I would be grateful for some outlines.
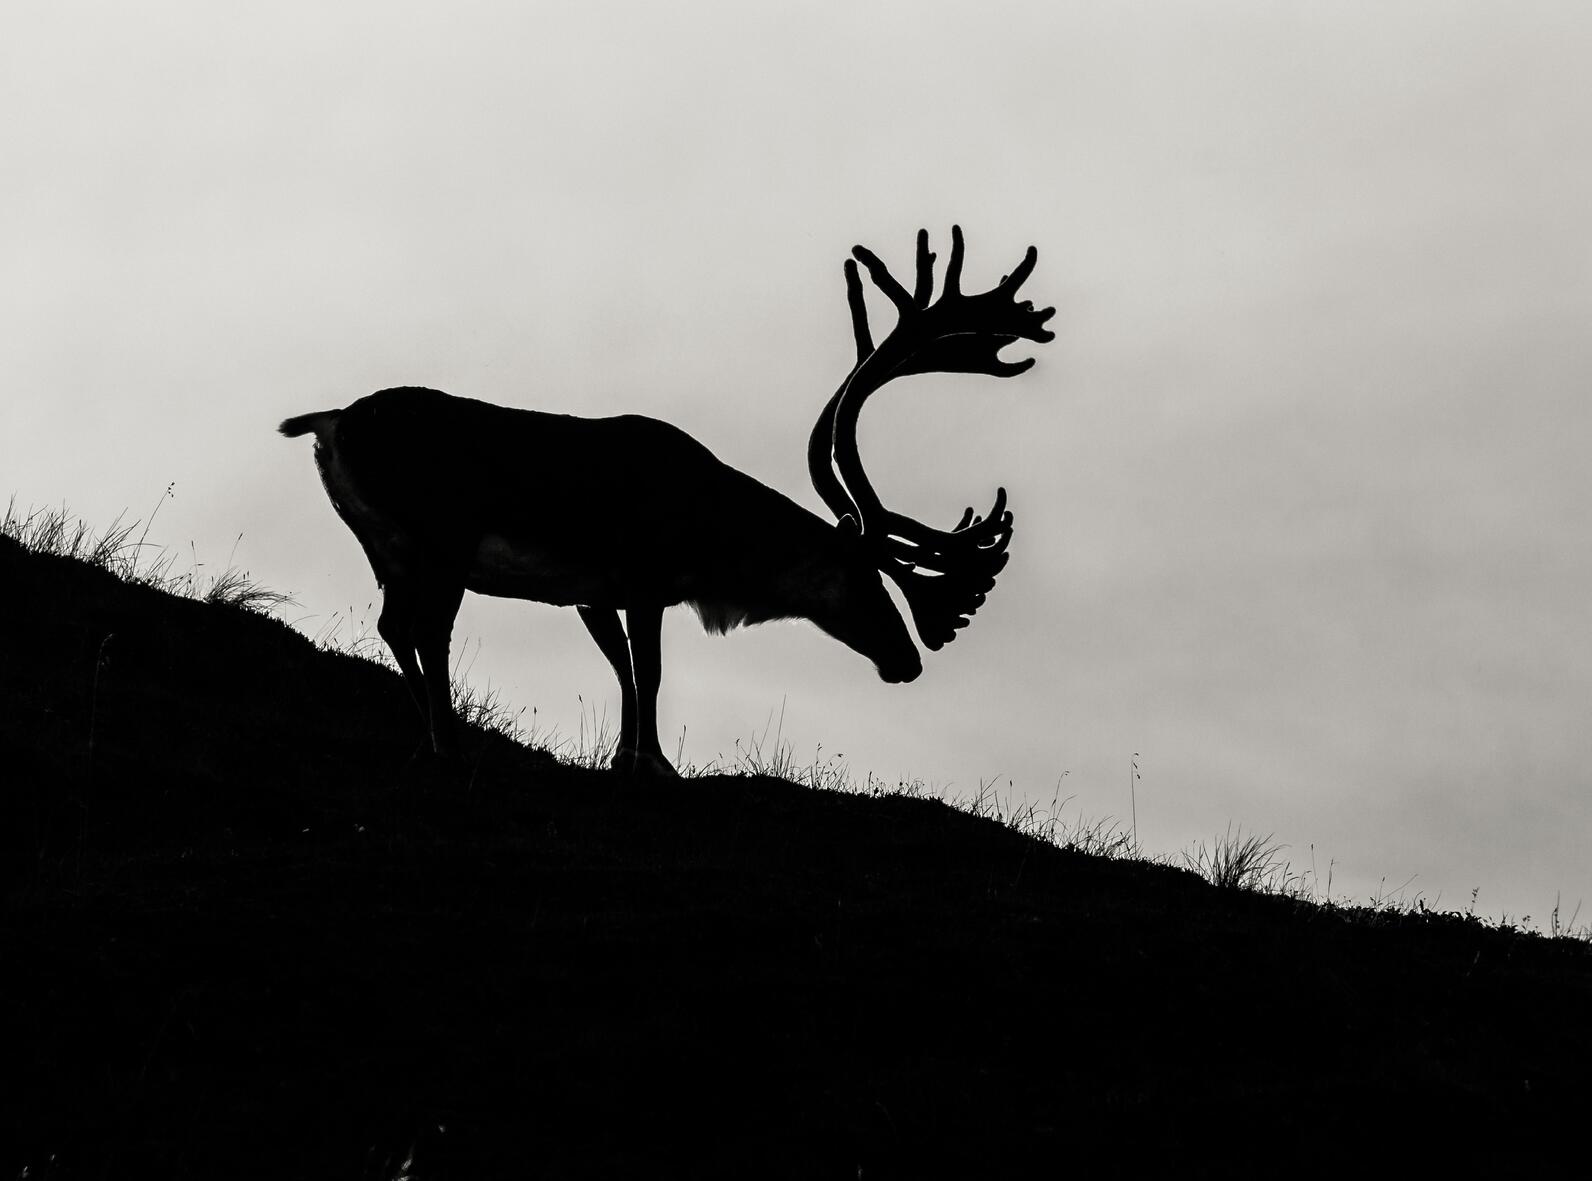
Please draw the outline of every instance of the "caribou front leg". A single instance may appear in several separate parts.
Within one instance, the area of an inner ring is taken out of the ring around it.
[[[637,721],[633,752],[635,774],[643,776],[675,777],[677,772],[663,755],[657,729],[656,704],[661,678],[661,627],[663,607],[646,606],[627,608],[626,618],[631,656],[634,671],[637,705]]]
[[[636,739],[637,698],[629,645],[617,609],[579,606],[577,611],[590,634],[614,670],[621,689],[621,720],[620,733],[611,763],[612,769],[629,775],[634,769],[634,754]]]
[[[656,724],[656,697],[661,677],[660,664],[661,609],[634,608],[627,611],[628,639],[617,609],[579,606],[578,614],[614,670],[621,689],[621,729],[611,767],[620,773],[647,776],[672,776],[677,774],[661,753]]]

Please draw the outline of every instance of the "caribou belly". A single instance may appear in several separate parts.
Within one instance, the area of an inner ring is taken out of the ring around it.
[[[593,565],[589,554],[583,562],[534,545],[510,541],[500,535],[488,533],[478,544],[466,581],[466,588],[480,594],[528,599],[558,605],[618,605],[616,581],[609,571]]]

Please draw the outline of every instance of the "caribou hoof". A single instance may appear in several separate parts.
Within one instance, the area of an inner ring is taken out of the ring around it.
[[[667,779],[678,778],[678,774],[674,767],[660,754],[625,748],[617,751],[610,764],[612,769],[624,775],[640,779]]]

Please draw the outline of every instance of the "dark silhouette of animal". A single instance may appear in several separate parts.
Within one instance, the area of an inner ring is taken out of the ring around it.
[[[862,469],[855,428],[864,400],[890,380],[914,373],[953,372],[1014,376],[1034,363],[999,359],[999,350],[1019,339],[1050,341],[1045,322],[1054,312],[1014,298],[1037,261],[1035,248],[992,290],[970,296],[959,291],[964,239],[956,226],[940,297],[931,303],[934,259],[925,231],[918,232],[914,290],[905,289],[871,251],[856,246],[844,270],[856,344],[856,364],[818,417],[807,451],[814,486],[837,520],[827,521],[722,461],[684,432],[662,421],[634,415],[594,419],[507,408],[415,386],[382,390],[342,408],[288,418],[278,428],[284,436],[316,435],[315,459],[331,503],[365,550],[384,595],[377,630],[392,650],[439,755],[457,749],[447,660],[453,623],[465,591],[574,606],[618,677],[623,700],[615,768],[673,775],[660,747],[656,721],[661,615],[670,606],[689,603],[711,632],[782,618],[804,618],[871,661],[886,683],[910,682],[922,672],[919,652],[883,582],[886,575],[900,587],[922,645],[936,651],[971,621],[1007,560],[1013,520],[1002,489],[984,517],[967,510],[951,530],[939,530],[884,508]],[[882,342],[872,342],[858,262],[896,309],[897,323]]]

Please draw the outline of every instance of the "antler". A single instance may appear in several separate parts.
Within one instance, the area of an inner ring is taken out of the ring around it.
[[[901,587],[924,645],[934,651],[951,641],[981,604],[1007,560],[1013,520],[1001,488],[989,513],[978,517],[970,507],[951,530],[940,530],[884,508],[863,469],[856,444],[856,425],[862,404],[875,391],[897,376],[929,372],[965,372],[1011,377],[1033,366],[1033,358],[1010,362],[999,359],[999,350],[1021,338],[1043,343],[1055,338],[1043,325],[1055,309],[1036,310],[1031,302],[1015,303],[1015,293],[1035,267],[1038,252],[1031,246],[1018,266],[990,291],[968,296],[959,291],[964,248],[960,226],[952,226],[952,249],[939,299],[931,304],[935,255],[929,250],[926,229],[917,234],[915,287],[909,293],[872,252],[858,245],[844,267],[857,351],[856,366],[822,411],[809,443],[809,465],[816,489],[843,524],[849,517],[865,541],[873,544],[880,568]],[[857,261],[896,308],[898,321],[883,342],[873,345]]]

